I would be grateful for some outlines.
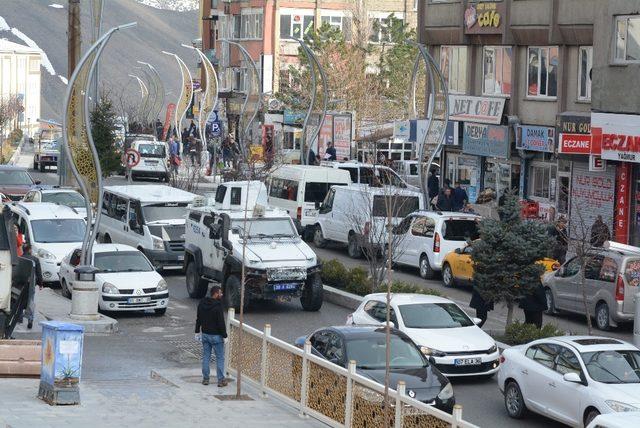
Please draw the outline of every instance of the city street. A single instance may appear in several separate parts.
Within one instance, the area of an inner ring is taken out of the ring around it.
[[[112,377],[114,368],[122,379],[141,378],[148,376],[149,367],[169,367],[198,366],[196,355],[200,355],[198,344],[193,341],[193,326],[197,301],[187,296],[184,275],[178,270],[162,273],[168,283],[171,297],[169,308],[165,316],[159,317],[149,314],[109,314],[118,320],[119,333],[111,336],[87,337],[85,367],[87,376],[92,379],[104,379]],[[262,303],[251,307],[245,318],[248,324],[260,329],[267,323],[271,324],[273,336],[292,343],[297,337],[310,334],[319,327],[344,323],[351,310],[329,303],[325,303],[318,313],[302,311],[300,302],[294,301],[289,303]],[[534,427],[564,426],[538,415],[531,415],[522,421],[516,422],[508,417],[504,409],[503,399],[494,380],[459,379],[453,382],[457,401],[463,405],[463,414],[466,419],[483,427],[507,427],[511,426]],[[396,279],[423,285],[440,291],[463,307],[470,316],[474,311],[468,307],[471,292],[467,289],[446,289],[440,280],[424,281],[412,270],[398,270],[393,273]],[[348,266],[359,265],[366,268],[364,260],[349,259],[344,248],[314,249],[320,258],[327,260],[335,258]],[[579,317],[545,317],[545,322],[552,322],[569,331],[579,333],[585,332],[584,320]],[[484,330],[501,330],[504,326],[506,309],[500,307],[491,313]],[[30,171],[34,178],[46,184],[57,184],[57,176],[55,170],[45,173]],[[630,326],[606,334],[630,341],[632,332]],[[108,366],[99,363],[100,359],[95,357],[106,353],[113,356]],[[108,184],[126,184],[123,177],[114,177],[107,180]],[[26,149],[19,162],[27,166],[30,153]],[[153,183],[138,180],[136,184]],[[522,314],[518,311],[517,316],[522,319]]]

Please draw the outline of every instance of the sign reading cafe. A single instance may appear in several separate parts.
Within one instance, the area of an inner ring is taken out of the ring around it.
[[[450,120],[467,121],[481,123],[500,124],[504,108],[505,102],[505,98],[475,97],[477,96],[457,95],[451,94],[449,97],[449,114]]]
[[[506,8],[504,2],[480,2],[476,3],[469,3],[464,12],[464,26],[466,34],[502,34],[504,27],[504,19]]]

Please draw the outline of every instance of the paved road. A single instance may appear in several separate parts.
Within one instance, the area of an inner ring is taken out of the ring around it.
[[[126,314],[114,315],[119,321],[120,332],[114,336],[104,337],[89,337],[85,362],[87,375],[95,379],[104,379],[112,377],[125,378],[147,376],[149,365],[176,367],[187,365],[198,365],[192,354],[198,345],[193,341],[193,326],[196,301],[189,298],[186,292],[184,276],[177,271],[165,273],[171,295],[171,302],[167,314],[162,318],[147,314]],[[271,324],[273,335],[289,342],[302,335],[307,335],[320,326],[344,323],[350,311],[342,307],[326,303],[318,313],[307,313],[302,311],[298,301],[286,303],[271,303],[256,305],[246,314],[246,323],[260,329],[267,323]],[[532,416],[523,421],[515,421],[508,418],[495,380],[458,380],[453,382],[457,400],[463,407],[464,418],[483,427],[557,427],[562,426],[542,417]],[[457,302],[472,314],[467,305],[471,295],[468,289],[445,289],[439,280],[423,281],[412,270],[397,270],[393,276],[400,280],[420,284],[426,287],[438,289]],[[318,255],[325,260],[336,258],[349,266],[364,265],[364,261],[349,259],[342,248],[316,250]],[[545,322],[555,322],[567,331],[584,332],[584,320],[579,317],[546,318]],[[485,329],[498,330],[504,328],[505,308],[499,308],[491,313]],[[34,177],[47,184],[57,184],[55,172],[49,173],[33,172]],[[101,357],[107,351],[122,357],[106,363]],[[631,330],[625,329],[610,334],[614,336],[629,339]],[[20,163],[28,165],[30,160],[26,151]],[[123,182],[122,177],[109,179],[108,183]]]

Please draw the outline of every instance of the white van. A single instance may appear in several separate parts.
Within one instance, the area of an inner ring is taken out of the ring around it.
[[[363,243],[372,244],[376,247],[381,246],[385,241],[386,232],[384,232],[387,216],[387,202],[393,203],[393,217],[392,222],[395,226],[406,216],[413,212],[424,208],[424,201],[421,193],[389,187],[377,188],[364,185],[352,185],[347,187],[333,186],[320,207],[314,233],[314,244],[321,249],[329,241],[347,244],[348,253],[351,258],[359,258],[362,254]]]
[[[410,185],[418,187],[420,186],[419,169],[420,166],[418,160],[395,160],[392,165],[394,170],[398,173],[401,178]],[[431,164],[431,169],[436,169],[436,174],[439,178],[440,174],[440,168],[439,164],[435,162]],[[425,186],[429,172],[425,170]]]
[[[392,169],[383,165],[376,165],[353,161],[342,162],[328,161],[322,161],[321,166],[344,170],[349,172],[352,183],[364,184],[372,186],[379,185],[389,185],[413,191],[419,191],[418,187],[410,185],[404,180]]]
[[[300,165],[284,165],[272,172],[267,179],[268,199],[269,205],[280,208],[287,211],[303,236],[311,237],[316,220],[320,203],[324,200],[329,190],[332,185],[345,186],[351,184],[350,174],[343,170],[318,166]]]
[[[170,266],[182,266],[184,259],[185,221],[189,206],[197,195],[182,190],[164,185],[126,185],[124,186],[105,186],[103,194],[102,215],[98,231],[99,240],[104,243],[119,243],[129,245],[143,252],[156,268]]]
[[[19,232],[23,234],[24,242],[30,244],[32,248],[32,254],[38,258],[42,273],[43,282],[50,283],[59,281],[59,273],[61,260],[74,249],[82,245],[86,229],[86,223],[83,215],[73,208],[63,205],[46,202],[18,202],[9,205],[15,223],[18,227]]]
[[[168,159],[168,155],[165,142],[156,141],[136,140],[131,143],[131,148],[140,153],[140,160],[138,164],[131,169],[131,178],[134,179],[140,177],[157,178],[161,181],[169,182],[169,172],[167,167]]]

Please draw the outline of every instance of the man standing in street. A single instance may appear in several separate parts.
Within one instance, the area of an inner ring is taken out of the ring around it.
[[[337,153],[333,143],[332,142],[328,142],[325,154],[325,160],[332,161],[336,161],[337,159]]]
[[[222,298],[223,294],[220,286],[215,285],[211,287],[210,296],[202,299],[198,305],[195,332],[195,338],[202,341],[203,348],[202,371],[203,378],[202,385],[209,385],[211,352],[213,348],[216,360],[218,387],[225,387],[228,383],[224,376],[224,340],[227,336],[222,303]]]
[[[454,211],[461,211],[465,206],[468,201],[468,196],[466,191],[461,186],[460,180],[455,182],[455,187],[453,191],[453,195]]]
[[[42,288],[43,281],[42,278],[41,267],[38,258],[33,255],[31,250],[31,245],[27,243],[23,245],[23,257],[32,261],[34,265],[35,273],[34,277],[29,286],[29,293],[28,304],[26,312],[28,323],[27,328],[32,329],[35,313],[35,297],[36,285]]]
[[[604,223],[601,215],[598,215],[596,219],[591,228],[591,233],[590,242],[592,246],[597,247],[602,247],[607,240],[608,242],[611,238],[610,232],[608,226]]]

